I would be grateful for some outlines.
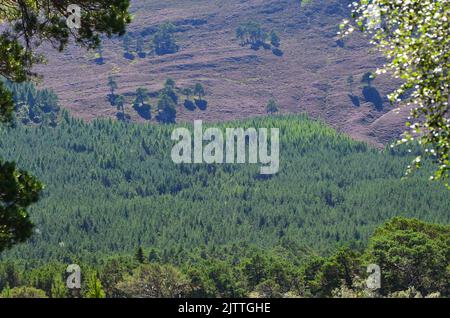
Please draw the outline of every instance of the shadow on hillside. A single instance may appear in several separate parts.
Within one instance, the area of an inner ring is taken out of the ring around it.
[[[150,120],[151,118],[151,107],[147,105],[146,106],[138,107],[134,107],[139,116],[146,120]]]
[[[348,94],[349,97],[351,101],[355,107],[360,107],[360,102],[359,97],[351,94]]]
[[[284,55],[284,53],[281,49],[277,48],[273,48],[272,51],[273,54],[279,57],[280,57]]]
[[[206,100],[201,99],[197,99],[196,101],[195,99],[195,104],[199,109],[203,111],[207,109],[208,103]]]
[[[124,53],[123,57],[129,60],[134,60],[135,58],[136,57],[132,54],[127,52],[125,53]]]
[[[362,91],[364,97],[366,101],[371,103],[374,105],[375,109],[379,111],[383,110],[383,100],[380,94],[377,89],[372,86],[365,86]]]
[[[194,111],[196,107],[193,101],[186,99],[184,102],[184,107],[189,110],[192,111]]]
[[[130,121],[131,118],[130,115],[126,114],[122,112],[117,112],[116,116],[119,121]]]
[[[111,93],[107,95],[107,99],[108,101],[111,105],[115,105],[115,103],[117,96],[116,94],[111,94]]]

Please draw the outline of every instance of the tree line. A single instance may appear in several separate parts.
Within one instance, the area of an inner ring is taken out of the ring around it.
[[[343,243],[364,245],[377,225],[397,215],[418,218],[435,223],[448,224],[448,191],[438,183],[432,183],[422,173],[402,181],[403,170],[412,156],[420,153],[420,149],[389,149],[378,151],[305,116],[274,116],[213,125],[223,129],[229,127],[280,128],[280,170],[276,176],[261,176],[258,165],[222,164],[175,165],[169,156],[174,143],[170,137],[175,125],[141,125],[102,119],[88,123],[72,118],[65,110],[57,127],[31,127],[21,125],[14,129],[0,129],[0,156],[6,160],[17,158],[21,164],[19,168],[32,171],[45,185],[41,200],[29,210],[35,229],[31,240],[9,251],[2,252],[1,259],[27,259],[31,264],[53,260],[83,260],[87,262],[110,255],[131,253],[136,245],[158,248],[167,257],[185,249],[203,246],[220,246],[226,244],[257,244],[268,249],[285,240],[308,246],[319,254],[329,253]]]
[[[58,121],[60,110],[61,109],[57,95],[52,90],[46,89],[37,89],[32,82],[28,82],[17,84],[6,80],[3,84],[5,88],[11,92],[15,107],[14,120],[15,123],[40,125],[56,126]]]
[[[75,297],[94,298],[115,297],[154,298],[205,297],[277,297],[365,297],[448,297],[450,292],[447,268],[450,262],[450,227],[426,223],[418,220],[396,217],[377,228],[364,249],[358,249],[343,246],[329,256],[318,256],[311,251],[287,240],[268,250],[252,245],[242,245],[232,244],[183,250],[168,256],[161,253],[160,249],[137,247],[134,255],[110,256],[93,263],[81,265],[81,289],[68,289],[67,284],[66,264],[59,262],[51,262],[35,268],[27,268],[10,261],[0,263],[0,298],[64,298]],[[381,279],[379,285],[373,286],[368,283],[370,279],[367,269],[369,264],[378,264]]]
[[[156,92],[149,92],[149,90],[143,87],[137,88],[134,94],[134,98],[132,101],[132,107],[143,119],[150,120],[154,117],[158,122],[167,124],[176,122],[177,106],[181,103],[180,99],[180,95],[185,95],[183,104],[186,109],[192,111],[196,109],[206,110],[208,103],[204,98],[206,95],[206,91],[202,84],[196,83],[194,87],[189,87],[183,88],[177,87],[174,79],[168,78],[165,82],[163,88]],[[130,116],[126,111],[126,101],[124,96],[116,93],[118,86],[115,76],[111,75],[108,78],[108,86],[110,90],[108,97],[110,104],[117,109],[117,119],[124,121],[130,121]],[[156,97],[156,107],[152,106],[151,99]]]
[[[260,23],[253,21],[249,21],[238,26],[236,30],[236,36],[242,46],[249,45],[252,49],[257,50],[261,47],[265,49],[271,49],[274,54],[278,56],[282,56],[283,54],[282,50],[280,49],[281,41],[279,34],[274,29],[269,32],[263,29]]]

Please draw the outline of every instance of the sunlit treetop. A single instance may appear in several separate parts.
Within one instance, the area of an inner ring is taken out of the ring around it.
[[[387,57],[387,62],[381,69],[377,70],[377,74],[390,73],[396,78],[403,80],[403,84],[389,96],[392,102],[402,107],[408,107],[412,108],[411,116],[406,124],[410,128],[398,143],[417,141],[425,148],[425,154],[431,157],[437,165],[435,175],[430,179],[443,179],[449,187],[450,118],[449,109],[450,94],[450,0],[361,0],[350,5],[353,12],[353,21],[345,20],[341,26],[342,35],[346,36],[358,29],[371,38],[371,42]],[[421,165],[423,158],[417,156],[412,167],[408,167],[408,172]]]

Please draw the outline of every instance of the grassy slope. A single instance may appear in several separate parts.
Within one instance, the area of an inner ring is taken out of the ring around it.
[[[102,117],[114,117],[116,111],[106,100],[108,74],[116,71],[120,88],[119,92],[126,95],[129,108],[135,88],[143,86],[153,91],[160,89],[165,79],[170,76],[175,79],[181,88],[200,82],[207,87],[209,106],[207,110],[191,112],[180,106],[178,113],[178,121],[190,121],[194,118],[215,121],[246,118],[265,113],[265,107],[270,97],[277,100],[283,113],[297,113],[305,111],[313,117],[322,119],[336,128],[349,133],[352,137],[379,145],[384,144],[403,130],[402,116],[395,115],[385,97],[393,87],[386,77],[380,77],[374,84],[384,101],[383,110],[377,110],[372,103],[365,101],[359,81],[364,72],[374,70],[383,61],[370,53],[366,41],[357,36],[347,41],[344,49],[337,46],[335,37],[338,25],[343,18],[348,16],[347,1],[335,0],[317,0],[305,5],[296,0],[234,0],[226,1],[198,0],[194,1],[178,0],[136,0],[132,2],[135,19],[130,28],[130,34],[148,33],[163,22],[170,21],[178,25],[177,39],[182,49],[176,54],[129,61],[123,58],[121,40],[105,41],[105,65],[94,64],[92,55],[73,47],[62,56],[49,49],[49,64],[39,68],[45,76],[45,85],[54,89],[74,115],[87,119]],[[268,30],[273,29],[281,33],[283,57],[278,57],[265,50],[256,51],[240,46],[235,37],[235,29],[239,24],[250,20],[258,21]],[[354,94],[360,97],[361,107],[355,107],[349,99],[348,75],[354,75],[355,81]],[[137,114],[130,109],[133,119],[143,121]]]

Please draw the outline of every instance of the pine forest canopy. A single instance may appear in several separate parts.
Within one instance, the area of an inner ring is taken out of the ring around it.
[[[2,79],[0,83],[0,123],[11,123],[17,101],[17,96],[10,92],[3,82],[3,78],[16,83],[21,83],[36,76],[32,70],[34,64],[44,61],[45,57],[35,52],[42,43],[49,43],[61,51],[67,46],[71,37],[79,45],[89,48],[95,48],[99,46],[101,33],[109,36],[116,34],[121,35],[125,33],[125,28],[132,18],[128,12],[129,0],[85,0],[81,1],[39,0],[2,0],[0,4],[0,22],[3,28],[0,37],[0,75]],[[3,162],[0,157],[0,252],[12,246],[17,243],[25,241],[31,234],[32,227],[26,209],[31,204],[38,200],[42,185],[33,177],[23,170],[17,170],[13,162]],[[78,5],[81,9],[81,26],[76,30],[70,29],[66,22],[71,13],[67,11],[69,5]],[[30,114],[31,120],[41,121],[41,117],[32,110],[40,109],[28,99],[24,101]],[[44,96],[45,100],[53,96]],[[44,106],[44,113],[49,111]]]
[[[2,259],[26,259],[38,262],[50,260],[94,260],[110,254],[130,254],[136,245],[157,248],[169,254],[202,246],[219,246],[225,244],[256,244],[263,247],[271,247],[286,239],[307,246],[319,253],[332,251],[334,247],[345,243],[364,244],[377,225],[394,216],[408,216],[442,224],[449,224],[448,204],[450,193],[443,187],[430,181],[421,173],[402,181],[403,167],[418,150],[409,155],[407,150],[388,150],[380,152],[337,132],[323,124],[303,116],[276,116],[222,124],[220,128],[231,127],[280,128],[280,169],[278,175],[260,176],[259,165],[175,165],[169,156],[174,143],[170,137],[175,125],[142,125],[110,120],[96,120],[89,124],[71,117],[64,110],[60,125],[54,127],[21,125],[14,129],[2,129],[0,133],[0,156],[6,159],[17,159],[21,167],[34,172],[46,185],[41,200],[30,209],[36,232],[29,242],[2,253]]]

